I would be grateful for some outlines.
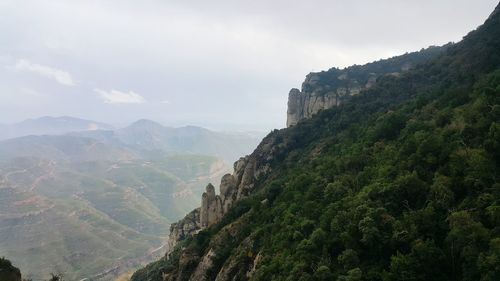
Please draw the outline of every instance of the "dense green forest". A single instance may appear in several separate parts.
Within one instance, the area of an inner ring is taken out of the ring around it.
[[[353,65],[342,69],[334,67],[326,71],[322,71],[314,74],[317,80],[313,86],[308,83],[303,84],[303,91],[308,92],[314,92],[320,95],[324,95],[341,87],[364,86],[368,84],[378,76],[390,74],[397,75],[402,71],[404,71],[420,63],[430,60],[445,51],[445,50],[453,44],[449,43],[443,46],[431,46],[416,52],[407,53],[402,55],[369,63],[364,65]]]
[[[375,85],[340,106],[322,112],[287,129],[273,131],[267,138],[277,138],[279,150],[272,160],[270,172],[257,180],[254,193],[234,206],[219,223],[180,243],[171,255],[135,273],[132,280],[189,280],[204,256],[211,252],[212,264],[203,277],[207,280],[384,280],[500,280],[500,31],[500,12],[498,7],[485,24],[435,58],[398,76],[381,76]]]
[[[1,259],[0,257],[0,280],[3,281],[21,281],[21,273],[19,269],[12,265],[10,261],[2,257]]]

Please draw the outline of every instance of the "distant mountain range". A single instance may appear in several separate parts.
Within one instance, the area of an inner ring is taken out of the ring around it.
[[[137,121],[126,127],[116,129],[110,125],[94,121],[64,116],[66,117],[43,117],[36,119],[29,119],[19,123],[7,125],[0,125],[0,157],[19,155],[35,155],[44,154],[48,151],[59,150],[71,144],[87,142],[92,143],[90,139],[100,142],[93,148],[94,153],[98,148],[111,150],[122,149],[121,153],[133,154],[137,157],[146,155],[153,156],[158,152],[173,154],[198,154],[214,156],[224,160],[229,163],[236,161],[241,156],[250,153],[252,148],[256,146],[265,134],[261,133],[243,133],[239,132],[229,133],[215,132],[198,126],[188,126],[176,128],[164,126],[154,121],[143,119]]]
[[[0,124],[0,140],[30,135],[52,135],[63,134],[75,131],[102,130],[109,130],[113,129],[113,126],[98,122],[66,116],[58,117],[45,116],[34,119],[28,119],[19,123],[9,124]]]
[[[169,223],[176,221],[186,212],[199,204],[199,197],[205,185],[229,171],[229,166],[237,157],[248,153],[259,141],[258,137],[236,133],[220,133],[194,126],[170,128],[149,120],[140,120],[124,128],[117,129],[102,123],[69,117],[44,117],[2,127],[12,138],[5,139],[8,134],[3,134],[0,143],[0,256],[4,255],[23,268],[23,276],[48,278],[50,272],[62,273],[68,281],[88,277],[110,280],[125,269],[130,270],[164,252]]]

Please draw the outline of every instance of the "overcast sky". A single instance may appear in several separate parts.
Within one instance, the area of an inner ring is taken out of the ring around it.
[[[147,118],[169,125],[200,125],[221,130],[266,130],[285,127],[286,103],[289,89],[300,86],[308,72],[359,64],[461,39],[466,33],[481,24],[493,10],[499,0],[373,0],[287,1],[259,0],[247,1],[129,0],[0,0],[0,123],[9,123],[45,115],[67,115],[115,124],[125,124],[141,118]]]

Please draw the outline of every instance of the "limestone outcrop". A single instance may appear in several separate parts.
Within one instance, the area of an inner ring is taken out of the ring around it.
[[[303,119],[313,117],[311,116],[315,114],[321,110],[327,109],[338,105],[337,94],[321,95],[309,94],[305,94],[294,87],[289,94],[288,100],[287,121],[287,127],[293,126]]]
[[[215,195],[215,189],[212,184],[208,184],[205,191],[202,196],[202,202],[200,212],[200,224],[201,228],[206,228],[218,222],[222,217],[233,205],[237,201],[249,195],[254,187],[255,180],[261,175],[269,171],[270,168],[269,163],[272,158],[272,143],[276,142],[274,138],[269,138],[267,143],[265,138],[252,154],[241,158],[235,162],[233,167],[234,171],[233,174],[226,174],[222,177],[219,189],[219,195]]]
[[[201,230],[200,217],[200,208],[197,208],[189,213],[181,220],[176,223],[173,223],[170,227],[170,231],[169,238],[167,244],[168,246],[167,253],[171,252],[177,244],[177,242],[183,240],[188,237],[193,235]]]
[[[348,99],[373,86],[379,77],[387,75],[392,76],[398,76],[412,68],[417,64],[422,63],[445,50],[447,45],[440,47],[432,46],[426,49],[423,49],[418,52],[410,53],[366,64],[362,66],[358,65],[354,65],[343,69],[336,68],[332,68],[326,71],[316,72],[309,73],[303,83],[300,90],[295,88],[291,89],[288,96],[287,127],[295,125],[301,120],[309,118],[320,111],[334,107],[346,102]]]
[[[325,82],[324,73],[311,73],[307,75],[305,80],[302,85],[302,90],[294,88],[290,90],[288,98],[287,121],[287,127],[293,126],[303,119],[309,118],[320,111],[331,108],[338,105],[350,97],[358,94],[363,89],[370,87],[376,81],[375,74],[370,74],[367,80],[363,83],[355,79],[349,77],[347,73],[340,74],[336,77],[329,77]]]
[[[223,213],[222,204],[220,196],[215,194],[215,188],[210,182],[206,188],[206,192],[204,192],[202,196],[202,200],[200,212],[200,224],[202,228],[208,227],[212,225],[218,221],[222,217]]]
[[[233,168],[233,174],[227,174],[222,176],[218,196],[215,191],[215,187],[209,183],[206,188],[201,200],[201,207],[196,209],[191,212],[184,218],[178,222],[171,225],[168,244],[169,248],[166,254],[170,253],[178,242],[218,222],[223,216],[233,206],[235,202],[249,195],[253,190],[257,179],[271,170],[271,162],[274,158],[286,145],[284,141],[277,138],[276,134],[272,134],[262,140],[262,141],[252,154],[241,158],[234,163]]]

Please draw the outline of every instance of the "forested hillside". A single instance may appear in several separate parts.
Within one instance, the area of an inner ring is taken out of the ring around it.
[[[218,223],[181,242],[170,255],[136,272],[131,280],[387,280],[500,280],[500,185],[499,181],[500,141],[500,6],[484,24],[435,58],[397,76],[380,76],[374,85],[337,107],[324,111],[289,128],[272,132],[263,142],[271,152],[266,160],[267,171],[255,177],[249,196],[238,201]]]

